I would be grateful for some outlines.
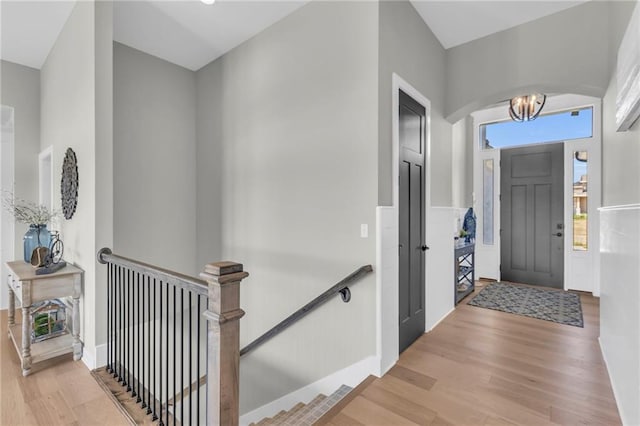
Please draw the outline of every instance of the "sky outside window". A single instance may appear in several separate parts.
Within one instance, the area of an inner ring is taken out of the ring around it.
[[[507,148],[531,144],[561,141],[592,137],[592,119],[593,112],[592,107],[543,115],[532,121],[524,122],[507,121],[482,125],[485,137],[483,149]]]

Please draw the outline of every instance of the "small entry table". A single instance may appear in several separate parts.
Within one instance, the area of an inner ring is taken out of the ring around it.
[[[9,297],[9,310],[8,314],[9,336],[14,343],[22,364],[22,373],[24,377],[30,374],[32,364],[65,354],[73,352],[73,359],[77,361],[82,358],[82,344],[79,338],[80,332],[79,298],[81,294],[82,270],[70,264],[54,273],[43,275],[36,275],[34,267],[23,261],[6,262],[9,273],[8,279]],[[34,303],[52,299],[68,297],[73,297],[72,318],[72,333],[58,336],[31,345],[31,323],[30,319],[31,307]],[[15,324],[15,297],[22,303],[22,324]]]

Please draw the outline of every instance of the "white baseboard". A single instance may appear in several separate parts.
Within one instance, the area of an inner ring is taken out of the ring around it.
[[[455,305],[454,307],[439,319],[434,324],[427,332],[431,331],[434,329],[444,320],[455,310]]]
[[[91,349],[90,351],[87,347],[83,346],[82,356],[81,360],[90,371],[94,370],[96,367],[95,355]]]
[[[598,339],[599,345],[607,371],[610,381],[612,389],[618,410],[623,425],[630,425],[631,423],[627,420],[629,417],[625,415],[623,408],[621,404],[621,400],[619,397],[620,394],[617,388],[616,383],[613,379],[607,358],[607,355],[600,336]]]
[[[245,426],[253,422],[257,422],[266,417],[271,417],[282,410],[289,410],[295,405],[300,402],[308,402],[316,396],[321,393],[329,395],[335,391],[343,384],[354,387],[361,383],[365,378],[377,371],[380,365],[379,359],[375,356],[371,356],[315,382],[308,385],[241,416],[239,421],[240,425]]]
[[[107,362],[107,344],[103,344],[89,350],[86,346],[83,346],[83,351],[82,362],[86,365],[89,370],[93,370],[105,366]]]

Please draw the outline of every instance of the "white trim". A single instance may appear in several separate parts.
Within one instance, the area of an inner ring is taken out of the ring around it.
[[[630,425],[633,423],[627,419],[631,417],[627,415],[621,402],[622,401],[620,397],[621,393],[617,387],[617,382],[610,379],[612,389],[620,417],[623,425]],[[601,352],[607,372],[609,378],[613,378],[612,374],[608,360],[607,354],[603,345],[602,338],[598,337],[599,346],[601,350]]]
[[[90,371],[96,369],[96,363],[94,353],[85,346],[83,345],[82,357],[81,360]]]
[[[598,210],[602,212],[603,211],[614,211],[631,210],[635,210],[640,209],[640,204],[627,204],[629,205],[624,205],[604,206],[599,208]]]
[[[398,303],[398,215],[397,208],[390,206],[377,206],[376,211],[376,290],[377,297],[376,304],[376,353],[380,363],[376,374],[381,377],[393,366],[398,359],[398,312],[399,308]],[[396,342],[393,346],[390,342]]]
[[[107,362],[107,343],[96,346],[93,350],[89,350],[83,343],[82,361],[89,370],[94,370],[101,367],[105,366]]]
[[[301,401],[308,402],[319,394],[330,395],[339,388],[343,384],[354,387],[359,384],[374,371],[379,367],[379,361],[377,358],[372,356],[364,359],[356,363],[282,397],[258,408],[241,416],[239,422],[240,425],[248,425],[254,422],[257,422],[266,417],[270,417],[282,410],[288,410]]]
[[[426,331],[431,331],[433,330],[443,321],[452,313],[455,311],[455,306],[452,308],[438,320],[434,323],[432,327],[428,330]]]
[[[0,108],[11,116],[7,123],[7,128],[1,130],[0,139],[0,190],[15,193],[15,113],[14,108],[2,104]],[[15,250],[15,222],[12,216],[4,209],[0,209],[0,234],[2,237],[0,243],[0,276],[5,277],[9,274],[7,269],[4,262],[16,259]],[[0,309],[8,309],[8,290],[3,281],[0,290]],[[19,258],[23,258],[22,251]]]
[[[391,361],[397,360],[399,323],[397,310],[395,315],[384,312],[381,307],[383,302],[393,304],[397,307],[399,303],[397,278],[399,274],[399,264],[397,251],[395,257],[395,262],[390,259],[385,262],[388,257],[383,255],[381,251],[386,247],[397,247],[397,241],[399,233],[399,225],[397,219],[392,224],[391,232],[380,235],[380,241],[377,245],[376,257],[379,262],[378,268],[387,269],[390,279],[386,280],[379,278],[378,300],[377,305],[378,313],[377,346],[377,356],[381,363],[377,371],[381,375],[393,364],[389,365]],[[398,120],[399,98],[399,90],[402,90],[425,108],[425,188],[424,208],[425,218],[424,241],[428,246],[428,214],[431,203],[431,117],[431,102],[416,89],[397,74],[393,72],[392,80],[392,206],[395,210],[397,218],[397,211],[399,203],[399,124]],[[426,305],[428,298],[427,273],[425,273],[425,325],[428,321]],[[427,262],[429,257],[425,255],[425,272],[429,269]],[[382,315],[389,318],[382,322]],[[380,269],[377,275],[381,275]],[[388,299],[385,294],[389,295]]]
[[[499,165],[500,149],[483,150],[480,144],[480,126],[484,124],[505,121],[509,120],[507,106],[500,105],[471,113],[473,124],[474,164],[474,192],[473,197],[475,210],[478,220],[478,235],[476,249],[478,276],[501,279],[499,271],[500,257],[500,206],[499,202],[500,190],[500,169]],[[581,140],[589,140],[590,161],[591,171],[595,170],[595,175],[600,175],[600,183],[590,182],[590,188],[594,193],[598,191],[598,196],[593,197],[593,201],[598,208],[601,200],[599,196],[602,180],[600,168],[601,160],[602,129],[601,106],[601,99],[593,97],[571,94],[548,96],[544,110],[545,114],[553,113],[582,108],[593,108],[593,122],[592,136]],[[494,246],[490,251],[487,246],[483,245],[482,224],[483,217],[482,204],[482,160],[494,157]],[[564,158],[564,173],[565,177],[564,188],[564,224],[565,228],[564,237],[564,286],[566,290],[572,281],[569,276],[571,269],[572,242],[570,233],[566,231],[570,223],[566,206],[567,198],[573,196],[568,192],[567,185],[568,173],[573,171],[567,169],[568,159]],[[599,252],[594,252],[592,256],[590,275],[594,277],[594,282],[587,291],[592,291],[597,298],[600,293],[599,271],[600,259]],[[598,245],[598,215],[594,215],[589,224],[590,246],[596,249]],[[579,146],[577,140],[559,141],[566,146]],[[538,144],[530,144],[517,147],[533,146]]]

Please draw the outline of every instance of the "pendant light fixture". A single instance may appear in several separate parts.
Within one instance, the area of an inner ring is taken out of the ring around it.
[[[538,117],[546,101],[546,94],[535,93],[527,95],[514,97],[510,101],[509,113],[512,120],[520,122],[531,121]]]

